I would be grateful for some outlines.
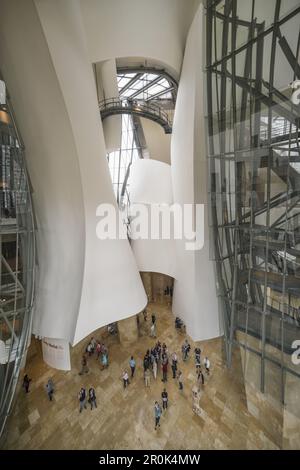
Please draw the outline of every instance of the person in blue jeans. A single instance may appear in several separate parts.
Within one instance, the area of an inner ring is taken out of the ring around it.
[[[134,376],[135,371],[136,363],[132,355],[131,358],[129,362],[130,367],[131,371],[131,378],[135,377]]]
[[[157,428],[157,426],[160,427],[160,419],[162,412],[162,410],[158,402],[156,400],[154,408],[155,418],[155,431]]]

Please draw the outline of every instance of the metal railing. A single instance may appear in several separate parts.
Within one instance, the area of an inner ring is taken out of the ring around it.
[[[102,119],[115,114],[133,114],[150,119],[160,124],[164,129],[167,134],[172,132],[172,123],[169,118],[168,113],[159,106],[155,104],[142,101],[132,100],[128,99],[113,98],[109,98],[99,102],[99,107]]]

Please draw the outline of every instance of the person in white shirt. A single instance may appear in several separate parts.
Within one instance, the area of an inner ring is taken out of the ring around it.
[[[127,370],[125,370],[122,377],[123,378],[124,390],[129,384],[129,376]]]
[[[208,376],[210,372],[210,362],[208,358],[206,357],[205,356],[204,364],[207,374]]]
[[[152,366],[153,375],[155,380],[156,380],[157,376],[157,363],[155,359],[154,360]]]

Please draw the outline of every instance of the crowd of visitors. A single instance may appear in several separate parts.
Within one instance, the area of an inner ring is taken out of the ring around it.
[[[184,378],[182,370],[179,370],[179,361],[177,351],[170,352],[167,347],[166,343],[162,343],[158,340],[151,349],[147,349],[142,362],[145,387],[149,388],[152,380],[156,381],[159,373],[161,374],[161,381],[165,384],[168,382],[170,366],[172,373],[172,379],[177,381],[179,391],[182,393],[184,389]],[[108,347],[102,342],[91,336],[81,360],[81,368],[79,375],[87,374],[89,371],[88,362],[88,358],[95,357],[96,361],[100,362],[102,370],[108,367],[109,363],[108,356]],[[193,411],[200,415],[200,403],[199,405],[201,390],[205,383],[205,379],[202,367],[203,364],[207,377],[210,375],[210,362],[207,356],[201,361],[201,349],[197,346],[194,350],[194,355],[196,374],[196,383],[192,389]],[[82,387],[78,393],[79,407],[79,412],[87,408],[87,401],[92,409],[97,408],[96,392],[94,388],[90,387],[87,394],[86,388]],[[155,430],[160,426],[160,419],[164,411],[168,409],[169,398],[167,389],[163,388],[161,395],[161,404],[156,400],[154,406]],[[124,390],[128,387],[135,376],[137,367],[137,361],[132,354],[128,362],[129,368],[124,370],[121,377]],[[182,345],[181,349],[182,357],[182,365],[189,360],[189,356],[191,348],[187,338]],[[49,400],[52,401],[54,393],[54,384],[50,377],[45,387]],[[154,312],[151,316],[151,332],[150,336],[156,338],[156,316]],[[28,394],[31,380],[26,373],[23,380],[23,387]],[[147,320],[147,311],[144,310],[143,315],[145,323]],[[128,371],[130,369],[130,376]]]

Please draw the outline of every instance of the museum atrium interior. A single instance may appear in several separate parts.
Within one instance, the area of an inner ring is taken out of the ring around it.
[[[0,251],[0,449],[102,448],[209,449],[300,449],[300,45],[300,0],[0,0]],[[153,430],[153,403],[161,396],[162,384],[153,377],[150,388],[144,387],[143,356],[158,340],[177,352],[185,383],[181,394],[176,379],[167,382],[170,406],[158,432]],[[197,230],[197,206],[203,207],[201,245],[192,250],[193,238],[172,236],[138,237],[137,208],[143,206],[147,215],[166,210],[176,231],[176,209],[190,208],[194,236]],[[87,357],[89,372],[83,377],[77,372],[92,336],[109,350],[109,367],[102,371],[96,353]],[[122,236],[99,236],[99,228],[107,207],[115,208]],[[82,386],[95,388],[99,407],[91,412],[78,413],[78,392]],[[199,346],[212,367],[196,393],[194,351]],[[129,387],[123,389],[122,374],[132,354],[137,360],[137,372]],[[192,346],[189,361],[180,361],[185,338]],[[50,377],[54,384],[53,403],[49,403],[44,387]],[[28,395],[22,387],[24,374],[32,378]],[[151,336],[151,315],[156,316],[156,341]],[[192,406],[197,394],[199,407]]]

